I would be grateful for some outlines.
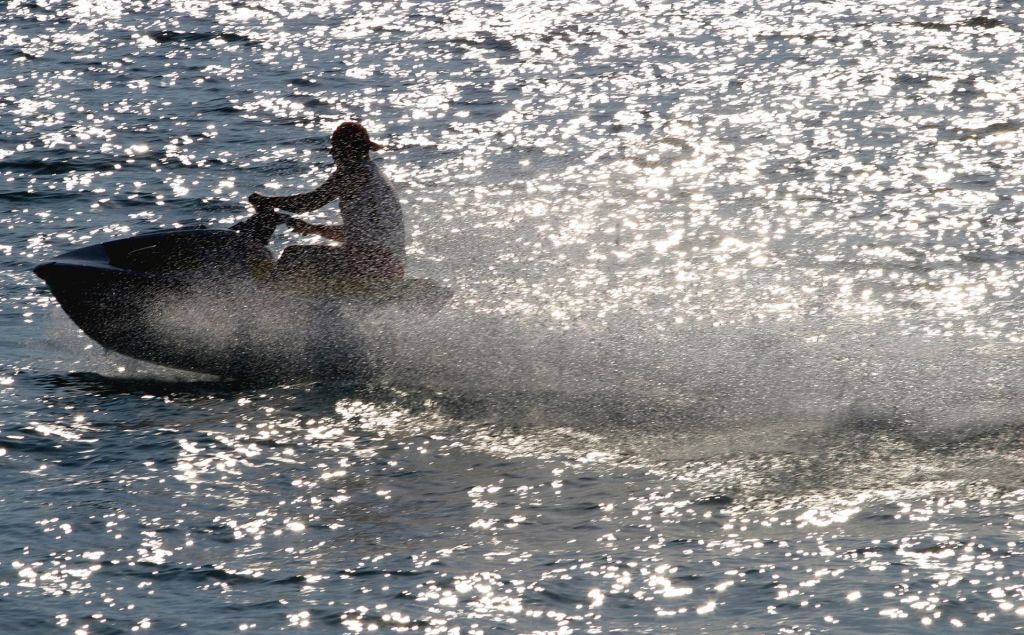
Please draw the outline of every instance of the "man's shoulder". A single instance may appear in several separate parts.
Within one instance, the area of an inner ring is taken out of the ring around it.
[[[339,165],[335,169],[330,178],[346,179],[355,176],[378,175],[382,173],[379,167],[371,160],[367,160]]]

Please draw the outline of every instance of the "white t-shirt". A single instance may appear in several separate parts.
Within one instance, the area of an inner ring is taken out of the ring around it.
[[[274,206],[292,213],[303,213],[315,210],[338,198],[344,238],[343,248],[359,251],[383,252],[405,264],[405,239],[402,209],[391,184],[376,164],[368,157],[340,163],[325,183],[311,192],[291,196],[271,197],[266,200]]]
[[[405,260],[405,240],[402,208],[391,184],[376,164],[368,159],[352,169],[347,167],[337,169],[328,182],[337,181],[337,190],[346,246],[354,248],[365,247],[384,250],[388,253]]]

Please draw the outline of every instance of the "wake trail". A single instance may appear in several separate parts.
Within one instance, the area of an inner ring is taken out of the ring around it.
[[[900,429],[905,436],[954,438],[1017,423],[1024,400],[1024,378],[1019,373],[1021,354],[1007,344],[970,336],[942,338],[886,332],[885,325],[850,324],[813,320],[738,326],[652,323],[642,315],[622,315],[601,321],[576,323],[570,328],[552,328],[544,324],[448,310],[430,320],[396,319],[377,321],[374,343],[375,372],[384,381],[413,390],[432,391],[477,404],[483,416],[514,417],[544,425],[571,424],[595,431],[696,432],[708,435],[729,431],[733,447],[766,442],[757,430],[798,432]]]

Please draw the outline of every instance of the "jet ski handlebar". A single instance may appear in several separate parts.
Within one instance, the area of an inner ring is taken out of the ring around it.
[[[282,212],[276,211],[273,206],[259,200],[253,200],[257,195],[253,195],[249,197],[256,209],[255,214],[233,225],[230,229],[249,235],[264,244],[268,244],[278,225],[289,223],[292,219],[292,215]]]

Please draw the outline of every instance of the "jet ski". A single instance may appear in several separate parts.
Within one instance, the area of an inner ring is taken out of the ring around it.
[[[289,246],[278,260],[267,246],[267,223],[254,227],[244,222],[230,229],[192,228],[161,230],[75,249],[37,266],[33,271],[44,280],[67,315],[87,335],[107,349],[146,362],[233,379],[336,379],[360,382],[369,379],[371,372],[367,340],[372,318],[390,310],[418,316],[434,314],[450,300],[451,290],[430,280],[408,279],[395,284],[353,287],[343,280],[331,281],[330,271],[339,254],[336,248],[317,246]]]

